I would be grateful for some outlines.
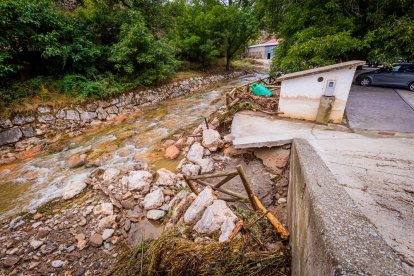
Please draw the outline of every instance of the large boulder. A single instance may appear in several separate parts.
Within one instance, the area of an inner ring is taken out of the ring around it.
[[[211,129],[205,129],[202,136],[203,138],[202,142],[203,146],[210,150],[211,151],[215,151],[219,148],[223,146],[223,142],[221,139],[221,137],[218,131]]]
[[[128,180],[128,190],[133,191],[148,191],[150,187],[150,185],[153,179],[153,177],[151,173],[147,171],[143,170],[138,170],[140,171],[132,171],[129,173]]]
[[[197,233],[209,234],[213,233],[221,229],[222,225],[226,222],[226,226],[231,225],[237,220],[237,217],[231,210],[223,200],[215,200],[205,211],[201,219],[195,224],[194,229]],[[234,229],[234,224],[233,226]]]
[[[144,206],[145,209],[148,210],[159,208],[164,202],[164,196],[162,190],[163,189],[157,189],[152,192],[146,195],[143,202]]]
[[[156,184],[158,186],[168,186],[175,185],[177,181],[177,176],[172,172],[166,169],[162,168],[157,171],[158,177]]]
[[[187,224],[192,224],[199,220],[208,206],[210,206],[216,198],[216,196],[212,189],[210,187],[206,187],[196,198],[192,203],[185,213],[184,216],[184,222]]]

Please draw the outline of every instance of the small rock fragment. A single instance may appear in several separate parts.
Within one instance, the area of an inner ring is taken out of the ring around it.
[[[113,168],[108,168],[110,169],[106,169],[103,175],[103,180],[106,181],[110,181],[112,180],[120,174],[120,170]]]
[[[92,234],[89,240],[90,240],[90,242],[93,246],[98,247],[102,245],[103,241],[103,240],[102,236],[96,233],[94,234]]]
[[[3,261],[3,266],[7,268],[12,267],[17,264],[20,260],[21,258],[19,256],[13,255],[8,255]]]
[[[163,193],[161,189],[157,189],[152,192],[146,195],[143,202],[144,206],[145,209],[148,210],[157,208],[161,206],[164,202],[164,197]]]
[[[153,220],[158,220],[164,217],[165,215],[165,211],[161,210],[149,210],[147,214],[147,218]]]
[[[176,159],[180,154],[180,151],[177,146],[173,145],[171,145],[166,148],[164,155],[165,158],[172,160]]]
[[[102,237],[103,240],[107,240],[108,238],[112,237],[113,234],[115,230],[111,228],[107,228],[109,229],[105,229],[103,232]]]
[[[58,268],[62,267],[65,263],[64,261],[60,260],[55,260],[51,262],[52,266],[52,267],[57,268]]]
[[[159,186],[169,186],[174,185],[177,181],[177,176],[169,170],[162,168],[158,170],[157,169],[158,178],[156,182],[156,185]]]
[[[36,240],[32,240],[31,242],[30,240],[30,244],[34,250],[37,250],[42,244],[43,246],[43,241]]]

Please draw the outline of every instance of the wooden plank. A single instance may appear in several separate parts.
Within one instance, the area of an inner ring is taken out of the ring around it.
[[[226,183],[235,177],[237,174],[233,175],[230,175],[226,177],[222,180],[213,186],[215,188],[219,188]]]
[[[199,193],[197,189],[194,184],[193,184],[191,180],[190,180],[184,175],[183,177],[185,181],[190,188],[194,194],[198,195]]]
[[[238,198],[242,200],[246,200],[247,198],[243,195],[233,191],[222,188],[215,188],[208,183],[205,182],[197,179],[196,178],[195,182],[201,185],[210,187],[214,190],[216,190],[221,192],[232,196]]]
[[[220,177],[234,175],[234,176],[238,174],[238,172],[222,172],[224,173],[220,173],[208,175],[201,175],[190,177],[187,179],[193,180],[200,179],[204,179]]]
[[[253,191],[246,176],[242,166],[240,165],[239,164],[236,168],[240,176],[244,187],[247,193],[249,199],[251,203],[254,210],[258,210],[258,206],[256,206],[256,202],[254,198],[254,196],[255,196]]]

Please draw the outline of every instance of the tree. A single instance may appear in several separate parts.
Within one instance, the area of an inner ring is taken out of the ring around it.
[[[211,0],[212,1],[194,1],[189,4],[187,3],[179,2],[183,8],[183,12],[177,20],[177,26],[175,30],[175,44],[179,50],[181,56],[192,61],[196,61],[204,64],[215,57],[222,56],[226,57],[226,69],[229,70],[231,61],[236,54],[242,51],[250,40],[256,38],[259,33],[259,22],[253,12],[253,8],[252,4],[246,1],[235,1],[223,2]]]
[[[254,16],[252,11],[252,7],[242,7],[238,5],[230,3],[225,9],[225,18],[222,23],[225,56],[226,58],[226,70],[229,70],[230,68],[231,61],[236,54],[244,50],[248,43],[250,41],[254,39],[258,36],[259,32],[259,22]]]
[[[279,71],[290,72],[352,59],[367,59],[372,62],[389,63],[399,58],[412,59],[414,54],[412,42],[413,41],[414,7],[410,1],[388,0],[369,1],[345,0],[324,0],[320,1],[312,0],[259,0],[258,6],[266,16],[264,20],[271,31],[275,32],[283,41],[277,50],[272,65],[272,71]]]

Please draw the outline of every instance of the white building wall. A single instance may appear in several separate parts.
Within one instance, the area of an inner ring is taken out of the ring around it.
[[[279,111],[284,113],[279,116],[306,120],[315,121],[320,101],[320,97],[324,94],[326,85],[328,80],[336,80],[336,85],[334,93],[335,99],[330,117],[330,121],[336,123],[341,123],[352,82],[355,71],[355,68],[352,69],[345,69],[295,78],[282,81],[279,105]],[[318,83],[318,78],[323,77],[323,81]]]

